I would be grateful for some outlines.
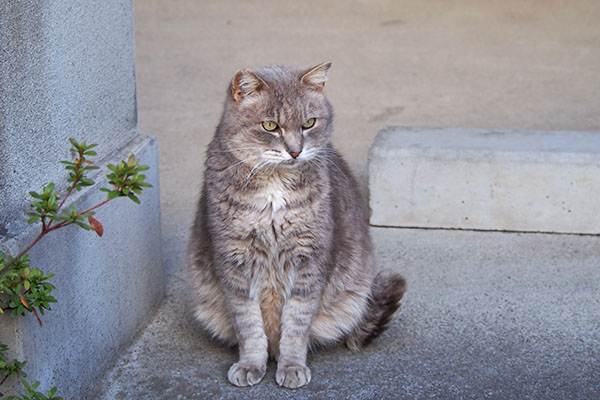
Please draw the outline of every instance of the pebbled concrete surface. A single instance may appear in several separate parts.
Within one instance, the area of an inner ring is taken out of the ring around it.
[[[600,131],[530,131],[442,128],[388,127],[380,130],[369,151],[370,223],[376,226],[397,227],[448,228],[527,232],[600,234],[600,215],[596,214],[600,206]]]
[[[226,383],[226,371],[235,358],[234,351],[217,346],[192,328],[184,314],[185,304],[180,273],[201,179],[204,150],[219,119],[226,86],[237,69],[270,64],[315,64],[329,59],[333,64],[326,90],[336,112],[335,144],[344,154],[366,190],[368,148],[380,128],[391,125],[533,130],[598,130],[600,126],[600,46],[600,3],[594,0],[556,1],[545,0],[489,2],[472,0],[432,1],[353,0],[342,2],[257,0],[253,2],[174,0],[134,0],[139,130],[157,135],[159,142],[163,247],[169,282],[168,297],[155,320],[98,386],[104,390],[89,398],[122,399],[429,398],[504,399],[599,398],[599,256],[598,237],[424,230],[372,229],[381,265],[395,265],[407,276],[410,285],[403,308],[389,331],[361,355],[337,348],[310,356],[314,380],[305,390],[283,391],[274,384],[274,364],[261,384],[251,389],[237,389]]]
[[[136,399],[387,399],[407,398],[518,399],[591,399],[600,397],[600,273],[598,267],[599,236],[582,236],[372,228],[381,266],[398,269],[407,277],[409,287],[402,308],[387,331],[362,353],[355,354],[342,347],[317,352],[308,356],[313,378],[308,387],[294,391],[279,388],[274,381],[275,363],[270,363],[263,382],[252,388],[237,388],[227,383],[226,372],[236,358],[235,351],[216,344],[199,331],[185,314],[184,282],[178,275],[173,278],[166,301],[155,319],[101,383],[104,390],[90,398],[105,400]]]

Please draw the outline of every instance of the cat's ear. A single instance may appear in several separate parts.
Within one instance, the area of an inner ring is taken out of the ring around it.
[[[239,103],[245,98],[259,91],[266,84],[255,74],[249,70],[239,70],[234,76],[232,80],[231,87],[231,93],[234,100]]]
[[[301,76],[301,82],[311,87],[320,92],[323,91],[327,79],[328,71],[331,66],[331,62],[326,62],[310,68],[303,72]]]

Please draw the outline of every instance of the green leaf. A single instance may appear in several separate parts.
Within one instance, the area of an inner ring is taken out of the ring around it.
[[[78,221],[74,221],[75,224],[82,228],[86,230],[93,230],[93,228],[89,225],[85,223]]]
[[[130,192],[128,196],[126,197],[129,197],[134,203],[139,204],[140,204],[140,201],[138,197],[134,194]]]
[[[27,222],[28,224],[32,224],[39,220],[41,216],[38,214],[34,214],[30,213],[28,214],[32,216],[31,217]]]
[[[80,145],[75,139],[71,138],[68,139],[71,145],[77,150],[79,150],[81,146]]]

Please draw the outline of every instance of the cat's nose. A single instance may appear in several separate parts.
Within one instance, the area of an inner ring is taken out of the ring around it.
[[[302,151],[289,151],[289,153],[295,160],[298,157],[301,152]]]

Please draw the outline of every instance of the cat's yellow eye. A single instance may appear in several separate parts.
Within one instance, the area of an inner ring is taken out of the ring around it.
[[[277,123],[273,121],[264,121],[262,124],[262,126],[265,130],[270,132],[275,131],[278,127]]]
[[[311,118],[307,120],[302,126],[303,129],[309,129],[313,127],[316,121],[315,118]]]

